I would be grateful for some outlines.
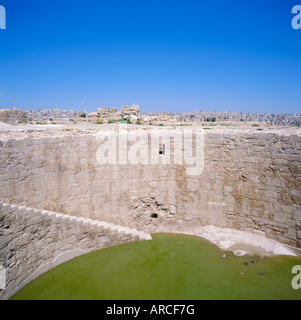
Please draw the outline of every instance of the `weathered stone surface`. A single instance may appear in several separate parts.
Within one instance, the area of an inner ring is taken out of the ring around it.
[[[126,119],[130,117],[130,116],[134,116],[138,117],[140,112],[140,106],[136,105],[131,105],[133,106],[123,106],[121,109],[121,113],[124,119]]]
[[[102,131],[61,130],[54,133],[46,131],[20,135],[10,132],[0,135],[0,198],[6,202],[88,218],[97,219],[153,232],[172,225],[184,231],[194,226],[212,224],[218,227],[230,227],[242,230],[255,230],[279,241],[300,247],[301,203],[301,137],[296,135],[287,136],[276,133],[213,132],[205,134],[204,143],[204,171],[197,176],[190,176],[186,174],[187,163],[174,163],[173,137],[169,146],[166,138],[166,154],[153,154],[151,150],[134,149],[139,140],[127,144],[125,139],[120,139],[118,146],[124,146],[128,149],[136,151],[139,156],[146,154],[148,160],[158,159],[158,163],[131,163],[126,155],[120,154],[120,149],[116,149],[116,158],[125,162],[113,164],[100,164],[97,160],[97,152],[103,141],[97,140],[97,133]],[[51,222],[32,220],[31,227],[39,233],[47,231]],[[166,129],[173,136],[183,133],[186,129]],[[150,144],[152,132],[157,129],[143,130]],[[139,134],[142,130],[130,129],[133,134]],[[10,225],[5,214],[4,226]],[[198,149],[194,145],[193,153]],[[171,160],[168,164],[168,154]]]
[[[0,203],[0,211],[1,215],[0,226],[0,266],[4,266],[6,273],[6,284],[5,289],[0,290],[0,299],[7,299],[29,282],[46,271],[61,263],[84,253],[118,244],[132,241],[147,240],[151,239],[150,235],[130,228],[125,231],[123,227],[103,222],[46,211],[35,210],[24,207]],[[40,223],[40,227],[36,226]]]
[[[300,221],[301,193],[301,184],[300,145],[301,136],[289,136],[285,138],[277,134],[225,133],[211,133],[205,135],[205,171],[196,177],[185,175],[186,164],[163,163],[153,164],[131,164],[126,157],[125,165],[99,164],[96,158],[97,151],[102,142],[96,140],[96,133],[92,134],[76,131],[60,131],[59,134],[51,136],[46,132],[31,139],[11,137],[3,140],[0,150],[0,197],[3,201],[85,217],[93,218],[137,227],[147,230],[155,225],[168,225],[171,218],[175,218],[181,227],[185,228],[185,221],[192,221],[197,225],[211,222],[218,226],[227,226],[228,223],[242,230],[253,228],[265,232],[266,223],[286,224],[288,228]],[[292,242],[297,242],[296,233],[282,234],[278,231],[273,233],[279,241],[287,238]],[[172,135],[182,134],[183,130],[170,130]],[[169,210],[171,205],[176,206],[177,210]],[[140,130],[132,130],[132,134],[138,134]],[[147,134],[150,142],[152,130]],[[281,140],[281,153],[277,152]],[[166,160],[168,154],[159,156]],[[115,154],[118,160],[119,152],[118,148]],[[152,213],[157,213],[157,218],[152,217]],[[175,155],[171,149],[171,159]],[[149,152],[148,157],[153,155]]]
[[[0,122],[1,122],[14,125],[20,123],[27,123],[28,121],[28,115],[26,111],[14,109],[0,109]]]

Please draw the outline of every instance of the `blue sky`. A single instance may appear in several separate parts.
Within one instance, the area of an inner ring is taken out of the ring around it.
[[[15,106],[21,109],[59,108],[80,110],[82,100],[89,112],[99,107],[118,107],[135,103],[141,105],[143,111],[193,112],[199,110],[286,113],[301,113],[301,29],[295,30],[291,27],[292,7],[297,4],[301,4],[301,0],[254,0],[250,1],[224,0],[159,0],[132,0],[74,1],[70,0],[54,1],[41,0],[37,1],[0,1],[6,9],[7,30],[0,30],[0,108],[9,108]]]

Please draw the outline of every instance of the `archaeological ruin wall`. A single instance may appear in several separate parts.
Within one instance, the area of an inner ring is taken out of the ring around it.
[[[198,226],[209,225],[232,228],[251,232],[255,230],[264,232],[266,236],[300,248],[301,242],[301,137],[296,135],[280,135],[276,133],[206,132],[204,140],[204,169],[197,175],[187,175],[187,165],[174,163],[166,164],[139,163],[133,164],[124,162],[113,164],[100,164],[97,158],[102,141],[97,138],[96,132],[60,132],[40,136],[36,132],[25,138],[10,136],[0,138],[0,198],[5,202],[83,217],[102,220],[151,232],[155,232],[163,226],[171,230],[186,231]],[[162,159],[168,155],[168,143],[165,150],[153,151],[149,147],[147,157],[150,158],[152,152],[157,152]],[[135,145],[135,141],[125,143],[128,149]],[[117,157],[122,142],[118,141]]]
[[[13,125],[20,123],[27,123],[28,121],[28,114],[26,111],[14,109],[0,109],[0,122],[1,122]]]

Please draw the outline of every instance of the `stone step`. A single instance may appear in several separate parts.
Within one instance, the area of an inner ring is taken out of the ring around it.
[[[26,208],[26,215],[33,215],[34,211],[34,209],[30,208]]]
[[[18,213],[25,214],[29,213],[28,212],[27,208],[24,206],[17,206]]]
[[[103,227],[104,230],[112,231],[111,228],[112,226],[109,224],[104,224]]]
[[[42,212],[41,210],[36,209],[32,209],[32,211],[31,215],[34,216],[40,216]]]
[[[90,224],[93,225],[94,225],[98,226],[98,222],[94,220],[91,219],[91,220]]]
[[[18,206],[16,205],[8,205],[7,209],[9,209],[10,211],[14,211],[13,212],[18,210]]]
[[[77,218],[79,217],[69,215],[65,215],[66,219],[68,217],[70,221],[77,221]]]
[[[136,236],[140,235],[139,234],[139,232],[135,229],[130,229],[132,234]]]
[[[138,230],[107,222],[103,221],[94,220],[89,218],[80,217],[66,214],[58,213],[50,211],[37,209],[33,208],[0,202],[0,209],[1,215],[5,215],[5,211],[16,211],[20,214],[23,214],[31,218],[37,217],[42,215],[52,220],[62,221],[66,222],[68,221],[80,225],[82,224],[90,227],[91,229],[111,232],[115,234],[125,235],[129,235],[138,240],[150,240],[152,239],[151,235]]]
[[[17,206],[13,206],[13,207],[9,204],[3,203],[3,205],[0,211],[1,212],[1,216],[6,216],[9,211],[11,213],[17,211]]]
[[[6,211],[9,207],[10,209],[10,205],[6,203],[0,203],[2,204],[1,209],[1,211]]]
[[[118,232],[119,230],[118,231],[119,226],[117,225],[111,225],[110,227],[111,231],[115,231]]]
[[[151,240],[152,240],[152,236],[149,234],[145,234],[145,240],[148,240],[146,241]]]

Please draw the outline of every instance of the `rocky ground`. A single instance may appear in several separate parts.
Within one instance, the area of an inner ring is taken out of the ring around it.
[[[12,125],[0,122],[0,133],[1,137],[20,137],[24,138],[24,135],[33,134],[42,135],[46,133],[51,135],[52,134],[56,135],[58,132],[63,133],[80,133],[83,129],[83,133],[89,133],[87,132],[95,133],[100,130],[107,129],[117,129],[119,124],[97,124],[87,123],[65,124],[26,124]],[[282,135],[296,135],[301,136],[301,127],[293,127],[273,126],[266,124],[260,124],[258,127],[248,123],[240,124],[239,123],[226,125],[224,124],[210,124],[203,123],[201,124],[190,124],[186,125],[182,124],[164,125],[164,127],[159,126],[141,125],[134,125],[132,124],[128,125],[128,129],[140,128],[138,129],[150,130],[154,128],[161,128],[172,129],[176,128],[181,129],[187,128],[194,129],[201,129],[207,132],[231,132],[270,133],[276,133]]]
[[[296,256],[301,256],[301,251],[295,248],[266,237],[263,232],[254,233],[243,231],[227,228],[222,228],[211,225],[193,228],[188,231],[179,231],[178,229],[172,230],[170,228],[163,227],[156,230],[156,232],[171,233],[178,233],[197,236],[208,240],[216,245],[225,252],[232,252],[238,256],[250,255],[267,256],[283,255]]]

